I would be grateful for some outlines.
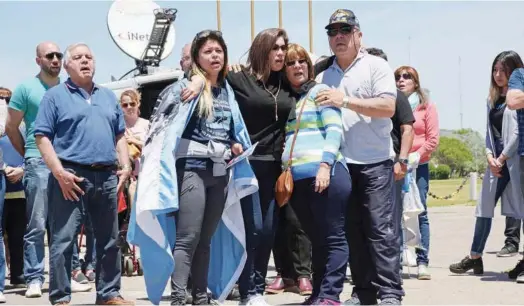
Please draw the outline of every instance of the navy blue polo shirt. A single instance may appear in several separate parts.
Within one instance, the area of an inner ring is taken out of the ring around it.
[[[125,133],[125,124],[122,110],[114,93],[109,89],[95,85],[90,95],[84,90],[75,85],[69,78],[65,83],[60,84],[48,90],[41,101],[35,123],[34,136],[43,135],[50,139],[57,155],[62,160],[85,165],[98,164],[113,164],[117,161],[116,146],[116,136]]]

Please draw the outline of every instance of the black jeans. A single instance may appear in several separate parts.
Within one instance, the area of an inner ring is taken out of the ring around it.
[[[524,220],[517,219],[510,217],[506,217],[505,224],[505,229],[504,234],[506,237],[505,244],[506,246],[510,245],[514,246],[517,251],[518,251],[520,242],[520,236],[521,224],[524,223]]]
[[[179,210],[175,213],[176,225],[176,240],[173,254],[176,265],[171,278],[171,301],[184,306],[186,302],[186,291],[190,271],[192,279],[192,294],[194,302],[207,304],[207,289],[211,239],[220,221],[223,212],[226,199],[227,176],[213,176],[212,170],[185,171],[181,169],[178,172]]]
[[[24,256],[23,247],[23,239],[27,223],[26,212],[26,202],[25,198],[19,198],[17,199],[6,199],[4,203],[3,223],[8,239],[8,250],[10,257],[10,282],[12,285],[19,284],[25,284],[23,269],[24,262],[23,261]]]
[[[251,165],[259,184],[259,190],[260,204],[256,205],[252,200],[252,197],[246,197],[241,200],[242,212],[243,213],[246,236],[247,259],[242,273],[239,279],[239,291],[241,299],[245,299],[260,294],[264,293],[266,284],[265,280],[267,273],[267,269],[275,234],[279,210],[274,199],[274,192],[275,184],[281,172],[281,163],[274,161],[263,161],[251,160]]]
[[[311,278],[311,243],[302,226],[296,214],[291,205],[286,205],[280,209],[278,223],[273,250],[275,266],[278,273],[284,278],[296,280],[304,277]],[[301,207],[305,203],[297,203],[297,207]]]
[[[398,214],[397,202],[394,197],[395,190],[393,174],[393,160],[388,160],[381,162],[367,165],[357,164],[348,164],[352,181],[352,192],[347,211],[346,231],[350,253],[349,259],[352,278],[354,283],[353,294],[357,295],[361,303],[366,305],[377,304],[377,299],[394,298],[400,299],[405,295],[401,285],[400,272],[400,228]]]

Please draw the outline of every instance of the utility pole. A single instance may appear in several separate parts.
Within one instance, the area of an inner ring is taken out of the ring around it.
[[[461,58],[459,55],[458,60],[458,78],[459,96],[459,101],[460,119],[460,129],[463,129],[463,105],[462,96],[461,77]]]
[[[411,65],[411,36],[408,36],[408,65]]]

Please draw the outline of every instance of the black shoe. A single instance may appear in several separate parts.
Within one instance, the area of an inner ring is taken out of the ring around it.
[[[518,248],[513,245],[509,244],[507,244],[497,253],[497,257],[510,257],[514,256],[518,254]]]
[[[482,257],[475,259],[473,259],[468,256],[466,256],[463,260],[458,263],[453,264],[449,266],[449,270],[453,273],[459,274],[463,274],[469,271],[469,270],[473,269],[473,273],[476,275],[480,275],[484,273],[483,266],[483,262]]]
[[[507,271],[509,279],[515,280],[520,274],[524,272],[524,258],[517,263],[517,265],[511,270]]]

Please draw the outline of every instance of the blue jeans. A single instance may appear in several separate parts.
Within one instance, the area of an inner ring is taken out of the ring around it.
[[[430,228],[427,211],[427,194],[429,190],[429,163],[419,165],[416,171],[416,181],[420,196],[421,202],[424,207],[425,211],[419,214],[419,226],[421,237],[421,244],[422,248],[416,248],[417,260],[417,265],[428,265],[429,261],[428,254],[429,256],[430,236]]]
[[[3,292],[5,288],[6,261],[5,258],[3,234],[3,226],[0,226],[0,292]],[[6,180],[5,175],[2,170],[0,177],[0,220],[2,220],[4,210],[4,206],[6,189]]]
[[[52,304],[60,302],[71,302],[71,283],[72,257],[77,231],[82,221],[82,211],[86,211],[92,222],[95,237],[96,249],[96,279],[97,301],[105,301],[119,296],[121,281],[121,261],[120,250],[117,244],[118,236],[117,201],[117,187],[118,179],[114,171],[95,171],[76,166],[70,166],[65,169],[84,179],[83,183],[78,183],[86,194],[80,197],[80,201],[69,201],[64,199],[59,183],[54,177],[50,178],[50,195],[49,219],[52,242],[50,253],[50,272],[49,299]]]
[[[78,243],[77,238],[74,242],[73,248],[72,263],[72,267],[73,271],[81,270],[86,271],[95,269],[96,261],[96,256],[94,234],[92,225],[87,213],[84,211],[83,224],[84,228],[83,235],[83,240],[86,241],[86,250],[83,267],[80,264],[79,255],[81,247]]]
[[[242,199],[241,203],[246,235],[247,261],[238,282],[239,286],[239,291],[241,299],[245,299],[257,295],[263,295],[266,285],[265,281],[269,259],[273,245],[276,229],[278,222],[278,213],[279,209],[274,200],[274,187],[277,179],[281,172],[280,162],[266,161],[257,161],[255,160],[250,162],[259,183],[259,187],[260,205],[254,204],[251,196]]]
[[[328,188],[321,193],[314,192],[315,178],[308,178],[295,181],[294,191],[290,202],[296,212],[297,216],[305,231],[310,238],[312,246],[312,259],[313,287],[312,298],[327,299],[335,301],[339,301],[343,288],[348,260],[349,252],[345,231],[345,215],[351,192],[351,177],[342,164],[337,163]]]
[[[474,256],[482,256],[491,228],[492,224],[492,218],[477,217],[476,219],[474,235],[472,244],[470,254]],[[495,197],[495,203],[497,203],[510,180],[509,170],[505,164],[501,171],[502,177],[498,179],[496,188]],[[508,222],[508,219],[505,220]],[[518,243],[517,246],[518,249]]]
[[[26,199],[26,214],[28,223],[24,237],[24,277],[27,284],[36,283],[43,284],[45,279],[44,272],[45,246],[44,241],[48,211],[48,180],[50,172],[42,158],[27,158],[25,161],[25,172],[23,180]]]

